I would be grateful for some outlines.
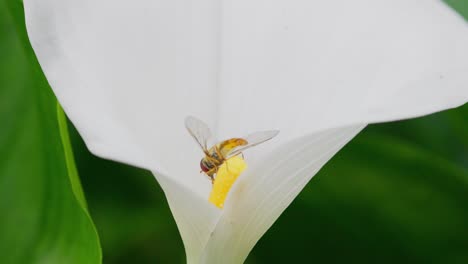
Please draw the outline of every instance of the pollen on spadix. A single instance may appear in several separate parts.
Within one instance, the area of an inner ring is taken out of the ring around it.
[[[247,164],[245,163],[244,159],[239,156],[234,156],[223,163],[218,169],[216,176],[210,196],[208,200],[213,204],[219,208],[223,208],[224,203],[227,196],[232,186],[235,182],[239,175],[247,168]]]

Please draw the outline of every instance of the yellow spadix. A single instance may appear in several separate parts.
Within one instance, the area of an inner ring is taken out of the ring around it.
[[[241,156],[234,156],[223,163],[218,169],[216,176],[210,196],[209,201],[219,208],[223,208],[224,202],[230,189],[240,174],[247,168],[247,165]]]

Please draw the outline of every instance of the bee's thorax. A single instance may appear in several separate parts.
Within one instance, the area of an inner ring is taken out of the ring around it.
[[[212,147],[208,151],[207,156],[203,158],[200,162],[200,166],[202,171],[211,176],[216,173],[215,168],[221,166],[230,153],[232,151],[236,148],[247,144],[247,140],[240,138],[233,138],[221,142]]]

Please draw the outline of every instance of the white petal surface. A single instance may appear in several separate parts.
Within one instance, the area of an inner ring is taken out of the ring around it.
[[[323,164],[359,131],[363,124],[409,118],[457,106],[468,101],[468,25],[439,0],[354,0],[309,1],[305,0],[140,0],[136,1],[108,0],[24,0],[28,33],[41,65],[60,102],[94,154],[153,170],[165,192],[183,238],[189,262],[213,263],[242,261],[258,240]],[[207,122],[219,138],[244,135],[259,130],[280,129],[281,133],[277,138],[246,153],[249,169],[234,186],[222,212],[206,202],[210,186],[209,181],[198,174],[201,152],[185,130],[183,122],[186,115],[194,115]]]
[[[195,4],[189,0],[158,1],[154,0],[127,1],[61,0],[25,0],[25,7],[27,28],[31,42],[49,82],[68,115],[94,154],[152,170],[164,190],[182,236],[188,259],[198,259],[220,212],[205,200],[212,184],[198,173],[201,152],[185,129],[183,121],[188,114],[200,117],[212,127],[216,127],[216,108],[218,92],[219,4],[218,0],[200,0]]]
[[[153,172],[164,191],[173,215],[175,219],[180,233],[184,243],[188,263],[197,263],[201,256],[208,241],[209,241],[211,232],[222,212],[222,211],[207,202],[207,197],[202,197],[195,195],[192,190],[186,188],[169,178],[158,174],[157,172]]]
[[[212,233],[203,255],[200,263],[242,263],[255,244],[299,193],[307,183],[334,154],[340,150],[344,145],[363,129],[365,125],[357,125],[346,127],[338,128],[308,135],[285,144],[271,153],[263,160],[254,164],[238,180],[229,194],[223,213]]]
[[[220,133],[240,133],[248,130],[280,128],[283,138],[293,138],[308,132],[357,123],[371,123],[395,120],[419,116],[464,104],[468,99],[468,24],[440,0],[355,0],[351,1],[269,0],[237,0],[223,2],[222,68],[221,117],[227,121],[220,124]]]
[[[74,123],[90,149],[99,155],[168,174],[175,175],[175,180],[192,188],[202,196],[210,187],[198,173],[198,163],[193,161],[200,158],[201,152],[187,135],[183,122],[186,115],[191,114],[198,116],[214,128],[216,119],[215,104],[217,100],[218,44],[219,0],[200,0],[195,4],[189,0],[164,1],[160,0],[118,1],[104,0],[100,1],[88,0],[26,0],[25,4],[28,32],[41,65],[50,83],[68,115]]]

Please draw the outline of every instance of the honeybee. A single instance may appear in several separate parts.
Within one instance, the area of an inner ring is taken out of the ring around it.
[[[227,160],[232,157],[239,155],[243,155],[243,151],[254,146],[258,145],[275,137],[279,132],[278,130],[262,131],[253,133],[241,138],[233,138],[218,142],[212,146],[208,147],[209,142],[215,141],[209,127],[202,121],[189,115],[185,120],[185,124],[186,128],[190,134],[195,140],[201,148],[205,155],[200,162],[201,172],[205,173],[210,178],[213,183],[219,167]]]

